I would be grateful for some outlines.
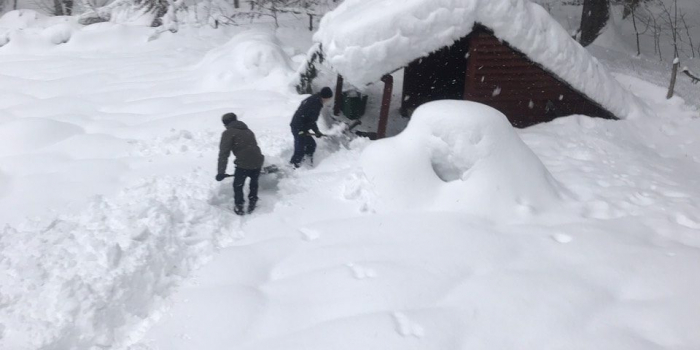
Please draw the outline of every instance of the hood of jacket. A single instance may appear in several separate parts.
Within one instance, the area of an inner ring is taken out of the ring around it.
[[[248,129],[247,125],[244,122],[236,120],[236,121],[229,122],[226,126],[227,129],[237,129],[244,130]]]

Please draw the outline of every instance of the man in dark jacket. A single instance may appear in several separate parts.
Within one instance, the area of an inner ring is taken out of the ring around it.
[[[313,135],[320,138],[324,135],[318,130],[317,121],[324,104],[328,102],[333,96],[332,90],[328,87],[324,87],[320,92],[305,99],[300,105],[294,115],[290,124],[292,133],[294,138],[294,153],[290,162],[296,169],[300,166],[305,156],[308,156],[313,165],[313,155],[316,149],[316,143],[311,136],[309,131],[313,131]]]
[[[237,215],[244,215],[244,205],[243,188],[246,178],[250,178],[249,200],[248,213],[251,213],[255,208],[257,203],[258,181],[262,166],[264,162],[264,158],[258,145],[254,134],[245,123],[237,120],[237,116],[233,113],[227,113],[222,116],[222,121],[226,128],[222,134],[218,159],[218,173],[215,180],[220,181],[224,179],[227,165],[230,153],[233,153],[235,157],[234,163],[236,166],[233,185],[235,206],[234,210]]]

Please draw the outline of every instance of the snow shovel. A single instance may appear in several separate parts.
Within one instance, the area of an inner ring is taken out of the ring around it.
[[[272,174],[281,173],[283,172],[281,168],[274,164],[273,164],[262,167],[261,170],[260,175]],[[224,178],[232,177],[236,176],[233,174],[224,174]]]

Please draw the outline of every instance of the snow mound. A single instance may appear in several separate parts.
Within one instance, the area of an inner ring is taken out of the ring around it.
[[[0,125],[0,156],[16,154],[28,152],[48,146],[84,132],[82,128],[73,124],[40,118],[24,118],[9,121]]]
[[[16,10],[9,12],[0,18],[0,47],[5,51],[11,50],[27,52],[39,52],[55,46],[69,41],[74,32],[78,31],[82,27],[75,18],[66,16],[59,16],[49,17],[31,10]]]
[[[291,62],[274,33],[261,30],[249,30],[236,35],[226,44],[210,51],[197,66],[197,70],[201,72],[203,88],[209,90],[229,90],[243,87],[248,88],[262,87],[289,88],[295,72],[291,67]]]
[[[65,20],[65,17],[51,17],[32,10],[23,9],[6,12],[0,19],[0,29],[23,29],[35,27],[46,27],[46,24],[53,18],[61,20]]]
[[[445,100],[424,104],[416,110],[407,128],[395,137],[379,141],[367,147],[361,159],[363,169],[379,198],[379,206],[391,210],[431,210],[462,211],[481,216],[491,217],[535,214],[560,202],[562,198],[558,184],[534,153],[524,144],[503,114],[488,106],[473,102]]]
[[[620,119],[655,115],[642,100],[621,86],[606,68],[584,48],[570,37],[569,33],[540,6],[527,0],[450,0],[436,1],[414,0],[346,0],[337,9],[323,16],[318,32],[314,36],[314,41],[321,43],[328,62],[335,69],[351,84],[360,86],[379,81],[382,75],[392,72],[407,65],[416,58],[423,57],[470,34],[476,24],[481,24],[493,30],[496,36],[523,53],[613,113]]]

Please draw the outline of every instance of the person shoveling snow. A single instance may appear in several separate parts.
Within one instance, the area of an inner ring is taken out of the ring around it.
[[[305,99],[299,106],[294,115],[290,124],[292,133],[294,138],[294,152],[290,162],[295,168],[299,168],[305,157],[307,157],[312,165],[313,163],[313,156],[316,149],[316,144],[312,136],[319,138],[325,136],[320,131],[317,124],[318,119],[324,104],[328,102],[333,96],[332,90],[328,87],[323,87],[320,92]]]
[[[236,114],[232,113],[227,113],[222,116],[222,121],[226,128],[222,134],[218,159],[218,172],[216,176],[216,181],[221,181],[227,177],[225,173],[230,153],[234,153],[236,169],[233,176],[234,178],[233,186],[235,207],[234,212],[239,215],[244,215],[244,204],[243,187],[247,178],[250,178],[249,191],[248,213],[252,213],[255,209],[257,203],[258,181],[264,161],[264,157],[258,145],[254,133],[248,128],[246,124],[238,120]]]

